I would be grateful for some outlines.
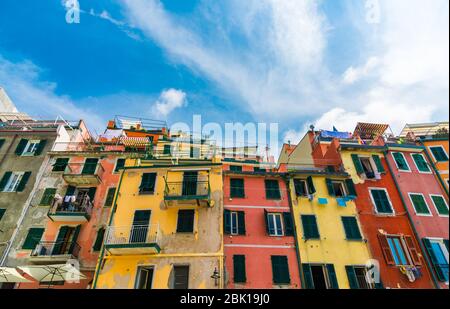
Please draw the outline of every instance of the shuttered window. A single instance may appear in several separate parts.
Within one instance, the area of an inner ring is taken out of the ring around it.
[[[0,221],[2,219],[6,211],[6,209],[0,209]]]
[[[379,155],[372,155],[372,158],[375,163],[376,167],[377,167],[377,171],[380,173],[385,173],[385,170],[380,157]]]
[[[56,188],[46,188],[44,191],[42,198],[39,204],[39,205],[44,206],[50,206],[56,193]]]
[[[30,228],[27,235],[25,240],[22,246],[22,249],[29,249],[33,250],[40,241],[44,232],[44,228]]]
[[[422,194],[417,194],[409,193],[410,198],[414,208],[416,212],[416,214],[427,215],[431,214],[424,197]]]
[[[297,196],[307,196],[308,194],[306,183],[306,181],[304,180],[298,179],[294,179],[294,184],[296,195]]]
[[[192,233],[194,230],[194,225],[195,211],[193,210],[179,210],[178,213],[177,232],[180,233]]]
[[[431,172],[431,170],[425,158],[422,154],[412,154],[412,157],[418,170],[421,172]]]
[[[245,197],[244,180],[245,179],[232,179],[234,178],[230,179],[230,197],[233,198],[243,198]]]
[[[104,207],[111,207],[113,203],[114,198],[116,190],[116,188],[114,187],[110,188],[109,187],[105,201]]]
[[[123,158],[118,158],[116,162],[116,165],[114,171],[116,173],[120,171],[120,169],[124,168],[125,164],[125,161],[127,161]]]
[[[139,192],[142,194],[153,194],[155,191],[156,173],[144,173],[142,176],[142,180],[139,188]]]
[[[387,192],[383,189],[371,189],[370,191],[377,213],[384,214],[392,214],[393,212],[392,206],[389,200],[389,198]]]
[[[278,180],[272,180],[266,179],[265,182],[266,199],[281,199],[281,195],[280,191],[279,184]]]
[[[344,225],[344,230],[346,235],[346,239],[351,240],[362,240],[362,236],[358,225],[357,219],[354,217],[342,217],[343,227]]]
[[[433,269],[437,277],[440,282],[449,282],[449,275],[448,252],[448,248],[443,241],[433,239],[433,240],[425,238],[422,240],[433,265]]]
[[[232,165],[230,165],[230,171],[237,172],[242,172],[242,166]]]
[[[290,278],[289,271],[288,260],[287,256],[271,256],[272,265],[273,279],[273,283],[276,284],[290,284]]]
[[[234,278],[234,283],[245,283],[247,279],[246,276],[246,272],[245,255],[234,255],[233,258],[233,269],[234,275],[233,280]]]
[[[392,155],[396,164],[398,169],[401,171],[410,171],[409,165],[408,164],[403,154],[404,153],[397,152],[393,152]]]
[[[304,238],[305,239],[318,239],[321,237],[320,236],[317,224],[316,217],[313,215],[302,215],[301,218],[303,228]]]
[[[356,170],[357,174],[362,174],[364,173],[364,169],[360,160],[359,156],[356,154],[352,154],[351,157]]]
[[[93,247],[93,251],[98,251],[100,250],[103,243],[104,236],[105,232],[105,228],[100,228],[97,233],[96,239]]]
[[[291,214],[292,213],[286,212],[284,214],[283,212],[284,230],[284,235],[287,236],[294,236],[294,229],[293,220]]]
[[[61,172],[65,171],[66,168],[68,164],[69,160],[69,158],[57,158],[53,166],[53,167],[52,171],[57,172]]]
[[[0,149],[1,149],[5,141],[5,139],[0,139]]]
[[[434,157],[437,162],[444,162],[449,160],[448,156],[443,147],[441,146],[436,146],[432,147],[429,147],[430,150]]]
[[[87,158],[85,161],[83,168],[81,173],[84,175],[91,175],[95,174],[97,167],[97,166],[99,159],[97,158]]]
[[[176,289],[188,289],[189,287],[189,266],[174,266],[173,283],[173,288]]]
[[[446,201],[443,196],[435,195],[431,195],[431,198],[439,215],[448,216],[449,214],[449,207]]]

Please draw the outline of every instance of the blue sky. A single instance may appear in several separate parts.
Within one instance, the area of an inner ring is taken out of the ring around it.
[[[59,114],[68,119],[84,118],[99,133],[108,119],[118,114],[168,120],[169,124],[180,121],[191,122],[193,114],[201,114],[204,122],[276,122],[280,124],[280,139],[297,141],[311,122],[319,128],[328,129],[334,125],[341,130],[351,130],[357,121],[389,122],[397,134],[405,122],[441,121],[448,119],[448,34],[448,1],[388,0],[305,1],[297,0],[182,0],[78,0],[82,11],[79,24],[68,24],[65,19],[66,9],[62,0],[2,0],[0,6],[0,86],[4,87],[19,109],[37,117],[54,117]]]

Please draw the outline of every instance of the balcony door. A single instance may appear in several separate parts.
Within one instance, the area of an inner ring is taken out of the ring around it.
[[[85,161],[82,171],[82,174],[85,175],[91,175],[95,174],[95,173],[99,159],[95,158],[87,158]]]
[[[151,211],[149,210],[137,210],[134,214],[133,224],[131,229],[130,242],[131,243],[145,243],[147,239],[148,232],[151,213]]]
[[[72,254],[75,248],[77,239],[82,225],[76,227],[66,226],[62,226],[59,231],[57,238],[52,251],[52,255],[57,255]]]
[[[185,196],[190,196],[197,195],[197,191],[198,173],[197,171],[194,171],[190,172],[184,172],[183,177],[182,195]]]

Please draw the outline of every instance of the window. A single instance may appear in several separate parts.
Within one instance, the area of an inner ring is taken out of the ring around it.
[[[0,149],[1,149],[5,141],[5,139],[0,139]]]
[[[195,211],[193,210],[179,210],[178,212],[177,233],[193,233],[194,229],[194,223]]]
[[[266,195],[266,199],[281,199],[279,184],[278,180],[265,180],[265,187]]]
[[[431,215],[431,213],[426,202],[424,197],[423,194],[411,193],[409,193],[409,196],[412,203],[414,207],[416,214],[421,215]]]
[[[444,197],[440,195],[430,195],[434,205],[439,215],[446,216],[450,215],[449,214],[449,207]]]
[[[6,209],[1,209],[0,207],[0,222],[3,217],[6,211]]]
[[[295,191],[297,196],[308,196],[308,190],[306,180],[296,179],[294,179],[294,183]]]
[[[122,158],[118,158],[116,162],[116,166],[115,167],[114,172],[117,173],[121,170],[120,169],[124,168],[126,159]]]
[[[141,289],[148,290],[152,288],[152,284],[153,278],[154,268],[145,266],[143,267],[138,267],[136,283],[135,288],[137,289]]]
[[[31,176],[31,172],[6,172],[0,181],[0,191],[7,192],[19,192],[23,191],[30,176]]]
[[[326,179],[327,188],[330,196],[341,197],[347,196],[346,195],[345,182],[343,181],[339,181],[328,179]]]
[[[69,158],[57,158],[53,166],[53,167],[52,171],[57,172],[64,172],[68,164],[69,160]]]
[[[374,179],[375,177],[375,171],[372,165],[371,160],[369,157],[362,157],[360,158],[364,173],[367,179]]]
[[[233,265],[234,283],[245,283],[246,281],[246,272],[245,255],[234,255],[233,258]]]
[[[410,171],[410,168],[407,162],[403,153],[397,152],[393,152],[392,155],[396,164],[397,168],[401,171]]]
[[[367,281],[368,276],[366,267],[362,266],[345,266],[349,282],[350,288],[353,289],[372,289],[373,285]]]
[[[110,188],[109,187],[107,194],[104,205],[106,207],[111,207],[113,203],[116,190],[116,188],[114,187]]]
[[[273,283],[276,284],[290,284],[290,276],[289,271],[288,260],[287,256],[271,256],[272,267],[273,277]]]
[[[139,192],[142,194],[154,194],[155,191],[156,173],[145,173],[142,175],[142,179],[141,184],[139,188]]]
[[[393,214],[393,210],[392,205],[389,199],[387,191],[384,189],[370,189],[371,197],[376,209],[376,212],[380,214]]]
[[[40,241],[44,232],[44,228],[30,228],[28,232],[27,236],[22,246],[22,249],[29,249],[34,250],[37,245]]]
[[[103,227],[98,230],[95,242],[93,247],[93,251],[95,252],[100,250],[102,246],[105,232],[105,227],[104,229]]]
[[[46,188],[44,191],[42,198],[39,204],[39,205],[44,206],[50,206],[56,193],[56,188]]]
[[[244,198],[245,196],[244,183],[244,179],[230,179],[230,197],[233,198]]]
[[[267,170],[264,168],[256,167],[255,165],[254,170],[254,172],[259,173],[265,173]]]
[[[189,287],[189,266],[174,266],[173,271],[174,271],[173,278],[173,288],[176,289],[188,289]]]
[[[444,282],[449,282],[449,260],[448,243],[448,239],[446,245],[443,239],[434,239],[424,238],[423,241],[432,262],[434,270],[439,281]]]
[[[355,217],[342,217],[342,221],[344,226],[344,230],[346,235],[346,239],[351,240],[362,240],[362,235],[361,235],[357,220]]]
[[[412,157],[419,172],[426,173],[431,173],[430,167],[429,166],[425,158],[422,154],[412,154]]]
[[[301,215],[302,226],[303,226],[304,239],[318,239],[321,237],[320,236],[317,224],[316,217],[313,215]]]
[[[437,162],[444,162],[449,160],[448,154],[446,153],[445,149],[441,146],[433,146],[429,148],[434,158]]]
[[[414,265],[418,266],[422,264],[419,251],[416,246],[415,241],[412,236],[406,235],[401,236],[399,235],[392,235],[378,234],[381,249],[385,258],[386,263],[393,266],[398,265]]]
[[[85,161],[81,174],[86,175],[91,175],[95,174],[97,167],[97,166],[99,159],[97,158],[87,158]]]
[[[164,145],[163,152],[164,155],[170,155],[171,153],[171,146],[169,143],[168,145]]]
[[[283,236],[282,213],[268,213],[266,217],[267,218],[267,222],[268,230],[270,236]]]
[[[25,147],[22,153],[21,154],[22,156],[33,155],[34,155],[39,146],[40,142],[40,140],[29,140],[25,146]]]
[[[230,165],[230,171],[237,172],[242,172],[242,166],[232,165]]]
[[[245,212],[241,211],[235,211],[225,210],[224,213],[224,219],[225,223],[224,224],[225,234],[232,235],[244,235],[246,234],[245,223]]]
[[[387,237],[388,244],[395,263],[395,265],[410,265],[409,261],[407,259],[407,255],[400,237],[394,237],[388,236],[390,237]]]
[[[339,289],[338,284],[334,266],[333,264],[302,264],[302,269],[304,274],[305,282],[305,287],[308,289]]]

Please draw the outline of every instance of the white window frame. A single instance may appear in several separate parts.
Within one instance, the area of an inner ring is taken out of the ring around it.
[[[13,192],[17,192],[17,188],[22,179],[22,178],[25,173],[23,172],[12,172],[12,173],[7,182],[3,190],[3,192],[9,192],[9,193]],[[14,180],[13,180],[16,175],[17,177],[12,187],[11,186]]]
[[[404,153],[402,152],[391,152],[391,155],[394,162],[396,166],[398,171],[403,172],[412,172],[409,164]],[[394,153],[398,153],[401,154],[408,168],[407,170],[400,169],[396,160],[394,156]]]
[[[375,162],[372,157],[373,156],[362,155],[358,155],[361,165],[363,165],[361,158],[367,159],[369,160],[372,170],[374,171],[375,177],[372,179],[366,177],[365,172],[363,172],[364,179],[371,180],[377,180],[376,178],[376,174],[381,174],[377,167],[376,163]]]
[[[138,265],[136,269],[136,273],[135,280],[134,289],[137,289],[137,286],[140,279],[141,273],[140,274],[140,269],[145,268],[152,268],[153,270],[152,280],[151,289],[154,289],[154,281],[156,270],[156,265]]]
[[[429,151],[432,156],[434,160],[434,162],[438,163],[439,162],[446,162],[444,161],[437,161],[434,155],[434,154],[431,149],[434,148],[441,148],[443,151],[447,156],[448,159],[449,155],[446,151],[444,147],[441,145],[435,145],[433,146],[428,146]]]
[[[446,246],[445,245],[444,240],[443,238],[427,237],[428,240],[433,243],[438,243],[440,245],[445,257],[446,257],[448,263],[449,261],[449,252]]]
[[[294,191],[296,195],[297,198],[304,198],[309,196],[310,194],[308,193],[309,191],[308,183],[306,179],[296,178],[298,179],[294,179]],[[297,197],[297,194],[295,186],[295,180],[304,182],[304,188],[306,191],[305,190],[305,195],[298,195]]]
[[[238,224],[239,215],[237,211],[230,211],[230,234],[233,235],[239,235],[239,222]],[[235,220],[236,226],[233,225],[233,216],[235,216]],[[235,227],[235,233],[233,230]]]
[[[432,170],[430,166],[429,165],[428,161],[427,161],[425,156],[421,153],[414,153],[410,155],[413,161],[417,171],[422,174],[432,174]],[[426,163],[429,170],[428,172],[420,171],[416,162],[414,158],[414,155],[419,155],[423,158]]]
[[[408,192],[408,196],[410,200],[410,201],[415,213],[417,216],[432,217],[433,215],[426,199],[424,194],[423,193],[415,192]],[[422,196],[425,202],[425,204],[428,210],[429,214],[422,214],[418,213],[416,209],[412,199],[412,195],[418,195]]]
[[[331,180],[332,184],[334,185],[335,183],[339,183],[340,187],[341,185],[341,190],[343,193],[343,195],[341,196],[335,196],[338,198],[342,198],[348,196],[347,188],[346,187],[346,183],[344,181],[340,180]],[[334,186],[333,189],[334,191]]]
[[[429,194],[431,200],[435,208],[438,215],[438,216],[443,217],[449,217],[449,215],[441,214],[439,212],[434,200],[433,201],[433,197],[441,197],[444,201],[447,207],[448,210],[449,208],[449,206],[447,201],[443,195],[437,194]]]
[[[270,234],[269,236],[275,237],[279,237],[284,236],[284,229],[283,218],[282,213],[272,212],[274,213],[268,213],[268,220],[272,220],[274,227],[275,234]],[[276,221],[275,217],[277,216],[280,217],[281,231],[281,235],[278,235],[277,232],[277,228]]]
[[[41,141],[39,140],[28,140],[26,145],[24,149],[21,154],[21,156],[34,156],[35,153]],[[27,151],[29,147],[31,147],[33,144],[32,151]]]
[[[374,208],[375,214],[379,215],[380,216],[395,216],[396,214],[395,209],[393,206],[393,204],[387,189],[386,188],[378,187],[370,187],[369,190],[370,197]],[[377,206],[373,197],[372,192],[374,190],[381,190],[385,191],[387,197],[390,204],[391,210],[392,208],[392,213],[382,213],[378,212],[377,207]]]

